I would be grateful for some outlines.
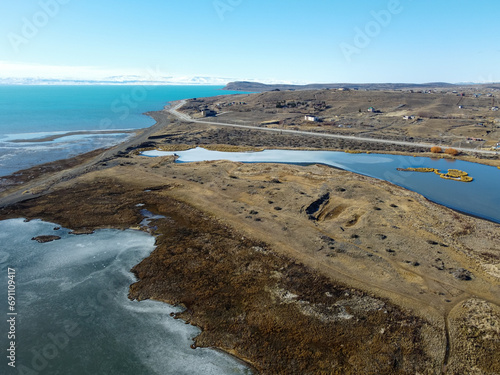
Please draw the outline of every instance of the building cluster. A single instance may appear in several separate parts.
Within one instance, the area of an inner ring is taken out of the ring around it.
[[[234,101],[225,103],[227,102],[216,103],[215,106],[219,108],[228,107],[236,105],[246,105],[247,103],[242,101],[236,102],[237,101]]]
[[[239,101],[241,102],[232,101],[234,102],[227,102],[217,103],[213,106],[217,109],[213,109],[206,105],[199,106],[198,109],[202,117],[210,117],[217,116],[218,112],[216,111],[222,109],[220,108],[228,107],[236,105],[244,105],[248,104],[245,102]]]
[[[329,108],[325,101],[303,101],[287,100],[284,100],[276,102],[276,108],[284,109],[285,108],[298,108],[303,107],[307,108],[312,107],[316,110],[323,110]]]

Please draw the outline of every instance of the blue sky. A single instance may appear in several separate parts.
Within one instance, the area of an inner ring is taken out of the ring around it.
[[[299,1],[291,0],[195,0],[187,1],[145,0],[141,2],[129,0],[27,0],[0,2],[0,78],[40,77],[46,78],[101,79],[111,76],[135,75],[149,79],[167,76],[183,81],[195,76],[212,77],[221,80],[246,80],[308,83],[317,82],[477,82],[500,81],[500,2],[496,0],[471,1],[457,0],[364,0],[352,1],[320,0]]]

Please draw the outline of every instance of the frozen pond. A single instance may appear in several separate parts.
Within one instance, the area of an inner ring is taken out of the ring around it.
[[[176,153],[179,157],[176,162],[190,162],[222,159],[241,162],[256,163],[324,164],[369,176],[385,180],[421,194],[432,201],[463,212],[500,223],[500,172],[499,168],[459,160],[441,159],[384,154],[352,154],[341,152],[323,151],[267,150],[260,152],[219,152],[198,148]],[[459,169],[467,172],[474,178],[474,182],[466,183],[442,179],[434,173],[404,172],[396,168],[427,167],[439,169],[443,171],[450,169]],[[141,154],[151,157],[171,155],[175,152],[147,151]]]
[[[15,268],[16,294],[16,368],[9,367],[7,358],[3,354],[0,366],[0,374],[48,374],[52,375],[83,374],[176,374],[251,374],[250,370],[230,356],[211,349],[191,349],[192,339],[200,333],[199,329],[174,318],[168,314],[182,310],[167,304],[153,301],[130,301],[127,297],[129,285],[136,280],[129,270],[154,250],[154,238],[140,231],[100,230],[90,235],[71,235],[67,229],[54,229],[58,225],[37,220],[26,222],[21,219],[0,221],[0,266],[2,290],[0,297],[0,305],[3,316],[0,326],[0,344],[5,355],[10,344],[7,334],[9,330],[7,296],[8,268]],[[41,235],[56,235],[62,238],[53,242],[39,243],[31,239]]]

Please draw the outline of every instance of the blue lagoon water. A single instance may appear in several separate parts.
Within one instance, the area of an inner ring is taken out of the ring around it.
[[[269,163],[324,164],[388,181],[421,194],[432,201],[463,212],[500,223],[500,194],[498,188],[500,184],[500,170],[495,167],[457,160],[441,159],[383,154],[350,154],[342,152],[324,151],[268,150],[260,152],[219,152],[198,148],[175,153],[179,155],[178,162],[191,162],[222,159],[234,161],[255,163],[260,162]],[[468,183],[446,180],[433,173],[406,172],[397,170],[397,168],[428,167],[446,171],[450,169],[459,169],[468,172],[475,181]],[[173,154],[173,152],[147,151],[143,155],[152,157]]]
[[[4,176],[35,165],[70,157],[96,149],[110,146],[125,140],[131,134],[119,131],[145,128],[154,124],[154,120],[143,112],[160,110],[170,101],[196,97],[204,97],[237,93],[229,91],[222,91],[222,86],[124,86],[120,85],[110,86],[28,86],[14,85],[12,86],[0,86],[0,176]],[[52,135],[62,135],[77,131],[110,131],[118,131],[111,134],[89,134],[68,136],[45,142],[12,142],[12,141],[40,139]]]

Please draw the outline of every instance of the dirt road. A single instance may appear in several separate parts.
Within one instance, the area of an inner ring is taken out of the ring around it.
[[[304,131],[285,129],[267,128],[255,126],[216,122],[205,120],[200,120],[194,119],[188,115],[178,111],[186,102],[186,100],[181,100],[167,111],[182,121],[204,124],[208,124],[214,126],[220,126],[240,128],[272,132],[283,134],[289,134],[341,139],[363,142],[379,143],[391,145],[397,145],[404,146],[429,148],[436,145],[433,144],[419,143],[404,141],[400,141],[384,139],[353,136],[345,135],[322,133]],[[472,150],[469,148],[461,148],[453,147],[462,152],[471,152],[488,155],[498,155],[498,151],[480,150]],[[445,148],[447,146],[441,146]]]

